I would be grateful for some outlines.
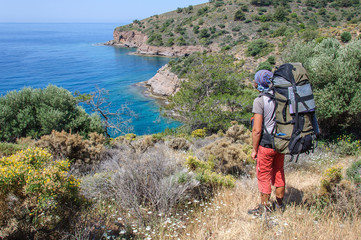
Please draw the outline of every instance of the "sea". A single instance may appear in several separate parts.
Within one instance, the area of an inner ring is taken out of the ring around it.
[[[181,123],[162,116],[159,102],[154,99],[143,94],[144,90],[136,84],[148,80],[156,74],[157,70],[167,63],[171,59],[164,57],[153,57],[132,55],[135,49],[106,46],[102,44],[113,38],[113,28],[124,24],[120,23],[0,23],[0,95],[4,96],[10,91],[18,91],[25,87],[44,88],[50,84],[67,89],[73,93],[77,91],[84,94],[91,93],[100,88],[109,92],[108,101],[111,105],[111,111],[115,111],[125,105],[135,113],[135,117],[129,125],[134,129],[130,132],[138,135],[151,134],[161,132],[168,128],[179,127]],[[91,113],[90,109],[85,106],[87,112]],[[116,137],[119,133],[111,137]]]

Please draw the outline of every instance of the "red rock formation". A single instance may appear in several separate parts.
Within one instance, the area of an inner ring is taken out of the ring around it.
[[[194,52],[201,52],[206,51],[211,52],[215,52],[219,51],[219,47],[209,47],[209,48],[201,46],[174,46],[170,47],[156,46],[151,46],[147,44],[148,36],[138,31],[114,31],[113,35],[114,39],[105,44],[110,45],[126,47],[130,47],[137,48],[136,54],[152,55],[167,56],[172,56],[176,57],[189,55]]]

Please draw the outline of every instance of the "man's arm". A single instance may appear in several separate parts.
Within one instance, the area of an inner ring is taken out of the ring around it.
[[[254,120],[252,132],[252,142],[253,148],[252,153],[251,155],[254,160],[257,158],[257,153],[261,137],[262,131],[263,119],[263,115],[255,113],[254,116]]]

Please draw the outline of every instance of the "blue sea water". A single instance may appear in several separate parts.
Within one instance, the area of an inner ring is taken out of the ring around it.
[[[82,93],[89,93],[95,91],[97,86],[109,90],[109,101],[112,102],[113,110],[125,104],[139,116],[130,123],[134,128],[133,132],[139,135],[156,133],[168,128],[178,127],[180,123],[160,116],[159,106],[155,100],[141,94],[141,90],[135,84],[149,79],[156,74],[157,70],[168,62],[170,58],[158,57],[149,57],[132,55],[128,54],[136,50],[100,45],[114,37],[112,35],[114,28],[122,24],[100,23],[79,23],[75,24],[65,23],[0,23],[0,94],[5,95],[8,91],[19,90],[25,87],[43,88],[51,84],[64,88],[72,92],[78,91]]]

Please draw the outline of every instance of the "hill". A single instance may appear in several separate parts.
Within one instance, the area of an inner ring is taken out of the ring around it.
[[[171,55],[172,48],[177,50],[181,47],[188,50],[187,46],[198,46],[194,51],[204,50],[213,51],[218,51],[222,49],[229,50],[258,38],[269,38],[286,37],[297,33],[310,35],[309,31],[314,29],[340,26],[346,23],[360,23],[360,6],[359,1],[347,1],[339,0],[335,1],[317,0],[294,1],[290,0],[277,1],[263,0],[213,0],[208,3],[182,8],[166,13],[152,16],[142,20],[134,20],[131,24],[118,27],[114,30],[114,39],[112,44],[122,44],[133,47],[141,47],[140,53],[166,55]],[[178,53],[172,55],[186,55],[192,51],[186,51],[182,54]],[[166,54],[160,50],[167,48]],[[132,32],[131,36],[126,34]]]

